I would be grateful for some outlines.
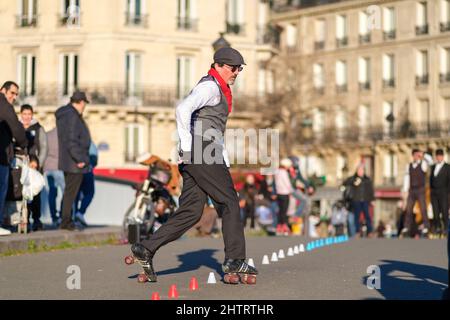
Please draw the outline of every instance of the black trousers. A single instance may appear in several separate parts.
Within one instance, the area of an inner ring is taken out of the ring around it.
[[[76,197],[79,191],[83,178],[83,173],[72,173],[64,172],[65,182],[65,187],[62,201],[61,228],[69,226],[72,222],[72,207],[74,203]]]
[[[28,204],[28,219],[30,218],[30,214],[31,215],[33,219],[33,223],[38,223],[40,222],[41,214],[41,193],[39,193],[39,194],[35,196],[31,202],[31,203]]]
[[[244,206],[244,227],[248,226],[247,225],[247,221],[250,217],[250,228],[255,228],[255,207],[254,205]]]
[[[183,186],[181,195],[179,200],[180,206],[169,218],[167,222],[160,227],[148,240],[145,240],[141,243],[154,255],[159,248],[164,245],[179,238],[199,221],[203,213],[204,208],[208,195],[212,200],[218,213],[222,218],[222,230],[224,239],[225,251],[225,259],[246,259],[246,250],[243,224],[240,215],[240,211],[238,197],[229,171],[225,164],[188,164],[178,166],[183,178]]]
[[[287,218],[287,213],[289,206],[289,199],[290,199],[289,195],[279,195],[278,193],[277,198],[277,200],[279,208],[278,215],[278,224],[286,224],[288,219]]]
[[[433,209],[433,232],[446,232],[448,224],[448,217],[449,205],[448,201],[449,197],[447,189],[431,189],[431,201]],[[442,214],[442,219],[441,217]]]
[[[411,230],[411,223],[413,212],[413,208],[417,200],[419,203],[423,223],[425,228],[430,228],[430,225],[427,214],[425,196],[425,188],[411,188],[408,195],[407,202],[406,210],[405,221],[404,227]]]

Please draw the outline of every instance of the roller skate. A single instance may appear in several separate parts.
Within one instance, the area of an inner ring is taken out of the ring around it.
[[[144,271],[143,273],[139,274],[138,278],[138,282],[143,283],[148,281],[151,282],[157,282],[157,277],[153,267],[152,260],[152,255],[149,250],[146,249],[142,244],[136,243],[131,248],[133,255],[125,257],[125,262],[128,266],[136,262],[140,264]]]
[[[256,276],[258,272],[254,267],[250,266],[246,263],[244,259],[227,259],[222,266],[222,269],[225,274],[223,279],[225,283],[232,284],[237,284],[240,282],[244,284],[256,284]]]

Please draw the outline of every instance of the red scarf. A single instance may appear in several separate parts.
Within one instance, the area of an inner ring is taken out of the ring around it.
[[[220,87],[227,100],[228,106],[228,110],[230,114],[232,110],[232,93],[230,88],[228,84],[226,83],[225,82],[219,74],[214,68],[211,68],[208,73],[209,75],[213,76],[220,85]]]

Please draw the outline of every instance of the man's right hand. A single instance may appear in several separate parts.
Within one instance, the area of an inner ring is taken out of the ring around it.
[[[87,165],[83,162],[80,163],[79,164],[78,162],[77,167],[81,169],[85,167]]]

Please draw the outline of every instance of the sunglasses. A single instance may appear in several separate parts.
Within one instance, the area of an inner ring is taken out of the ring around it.
[[[230,67],[231,72],[233,72],[234,73],[237,69],[240,73],[243,69],[243,66],[239,65],[236,66],[235,64],[235,66],[231,65],[226,65],[225,63],[225,66]]]

